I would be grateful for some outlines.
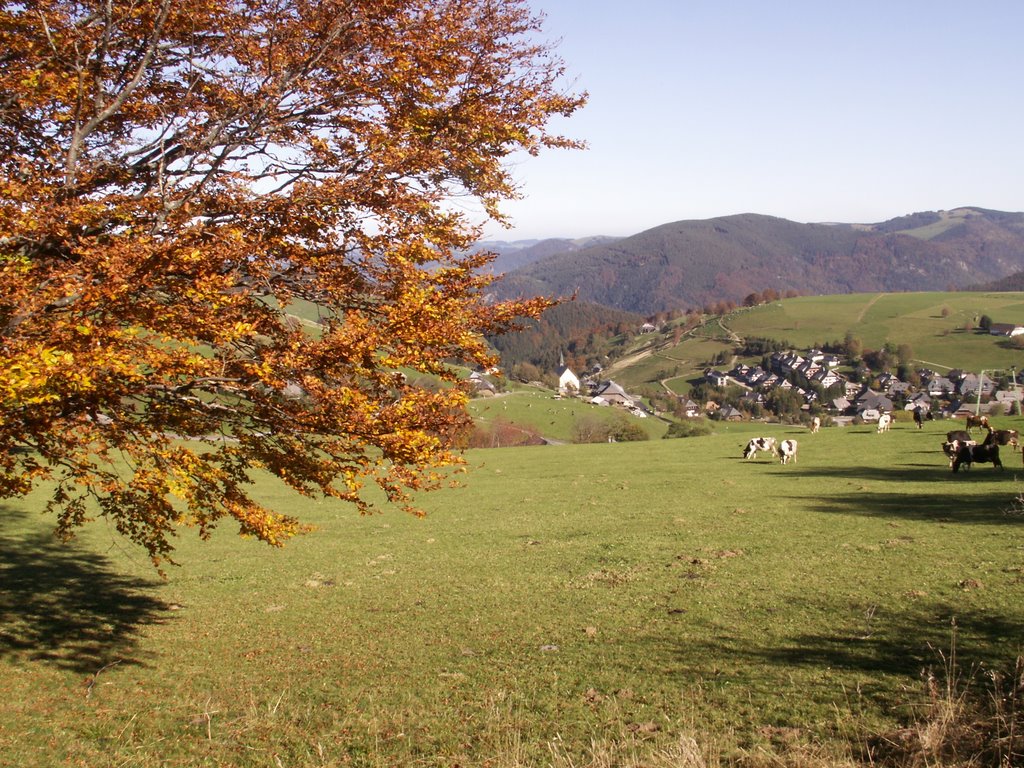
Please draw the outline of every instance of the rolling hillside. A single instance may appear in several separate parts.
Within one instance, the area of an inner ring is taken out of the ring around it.
[[[1024,269],[1024,213],[1008,213],[977,208],[961,208],[950,211],[918,213],[878,224],[804,224],[769,216],[750,214],[666,224],[624,239],[563,251],[510,271],[495,287],[501,296],[576,294],[581,299],[644,314],[669,309],[696,307],[723,300],[741,303],[748,294],[769,288],[809,295],[841,294],[854,292],[943,290],[990,282]]]

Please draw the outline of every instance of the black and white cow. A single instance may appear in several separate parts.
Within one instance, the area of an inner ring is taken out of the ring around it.
[[[968,446],[973,446],[977,445],[976,441],[968,439],[954,439],[945,441],[942,445],[943,452],[947,455],[949,462],[951,468],[961,448]]]
[[[934,416],[930,410],[919,405],[914,408],[913,413],[914,421],[919,430],[923,428],[923,422],[926,420],[933,420]]]
[[[1002,463],[999,457],[999,449],[998,445],[985,443],[981,445],[965,445],[960,447],[952,464],[952,472],[957,472],[962,465],[968,468],[974,463],[984,463],[991,462],[995,468],[1002,469]]]
[[[749,440],[743,452],[743,459],[749,459],[755,456],[758,451],[769,452],[774,452],[776,445],[776,439],[773,437],[757,437]]]
[[[798,445],[796,440],[788,439],[779,443],[777,451],[782,464],[786,464],[791,460],[796,463]]]

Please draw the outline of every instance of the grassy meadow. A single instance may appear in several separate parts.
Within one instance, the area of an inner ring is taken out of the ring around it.
[[[815,435],[787,426],[717,425],[715,435],[679,440],[471,451],[461,486],[422,496],[423,519],[390,510],[364,518],[337,504],[298,498],[270,484],[259,488],[267,502],[318,527],[278,551],[220,530],[205,544],[183,530],[175,566],[164,579],[99,520],[68,546],[53,541],[38,498],[4,504],[0,535],[0,766],[816,766],[867,763],[900,734],[925,732],[935,690],[980,685],[1020,655],[1024,624],[1024,516],[1017,506],[1024,473],[1020,455],[1006,454],[1005,472],[983,465],[953,476],[938,446],[951,423],[936,421],[920,432],[903,422],[881,436],[870,427],[827,428]],[[773,457],[739,458],[751,434],[799,439],[798,463],[783,466]],[[997,426],[1019,427],[1018,420],[1004,417]],[[933,756],[928,765],[958,764]]]
[[[991,336],[979,330],[965,331],[965,327],[977,327],[979,316],[987,314],[997,323],[1024,323],[1024,293],[921,292],[907,293],[856,294],[794,298],[740,311],[728,318],[729,328],[740,335],[783,339],[802,349],[832,341],[842,341],[848,329],[861,339],[866,348],[879,349],[888,341],[895,345],[910,344],[916,360],[943,368],[961,368],[976,371],[1019,366],[1022,352],[1008,344],[1008,340]]]
[[[476,422],[486,428],[500,422],[525,429],[535,430],[549,440],[559,442],[572,442],[575,422],[586,417],[605,422],[624,419],[642,428],[652,440],[661,438],[668,430],[668,423],[656,418],[639,418],[624,415],[622,409],[596,405],[576,399],[554,399],[550,391],[531,388],[524,388],[490,397],[472,399],[469,404],[469,410]]]

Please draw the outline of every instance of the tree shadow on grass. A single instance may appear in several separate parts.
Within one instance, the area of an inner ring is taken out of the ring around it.
[[[1021,493],[1020,481],[1024,480],[1024,474],[1010,469],[998,470],[987,464],[977,464],[971,469],[952,473],[949,467],[932,464],[905,463],[887,466],[861,465],[838,467],[796,467],[795,471],[780,466],[775,472],[785,472],[820,481],[821,492],[813,495],[791,495],[803,506],[816,511],[874,517],[886,517],[943,522],[1024,525],[1024,513],[1014,509],[1015,500]],[[869,485],[859,486],[858,483],[875,483],[892,488],[907,487],[906,491],[876,491]],[[922,491],[922,484],[929,489]]]
[[[739,670],[769,670],[744,675],[752,696],[772,697],[774,687],[798,668],[856,674],[859,695],[891,708],[895,690],[906,690],[930,673],[941,679],[970,679],[979,677],[985,669],[1013,668],[1014,659],[1019,650],[1016,640],[1024,631],[1024,621],[984,611],[967,611],[939,603],[927,603],[910,612],[887,612],[884,607],[875,612],[875,606],[863,614],[838,617],[824,624],[828,629],[796,632],[761,645],[725,634],[696,641],[691,637],[683,647],[676,639],[666,639],[665,648],[678,666],[694,674],[694,659],[713,670],[724,666]],[[817,694],[829,699],[840,692],[827,687]],[[903,678],[901,683],[884,680],[891,677]]]
[[[153,594],[162,585],[158,579],[146,580],[118,573],[113,564],[102,555],[56,539],[51,533],[27,529],[10,532],[0,529],[0,659],[41,661],[79,674],[95,673],[110,663],[140,664],[135,645],[139,627],[164,621],[170,607]],[[0,521],[10,521],[18,512],[0,506]]]
[[[805,498],[801,502],[809,509],[825,513],[852,515],[944,523],[1024,526],[1024,515],[1011,510],[1012,493],[1008,490],[1004,492],[959,496],[949,493],[901,494],[860,491],[843,496]]]

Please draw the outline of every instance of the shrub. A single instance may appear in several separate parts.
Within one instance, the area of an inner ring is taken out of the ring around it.
[[[663,437],[663,439],[681,438],[698,436],[710,434],[712,431],[711,427],[704,418],[695,418],[672,423]]]

